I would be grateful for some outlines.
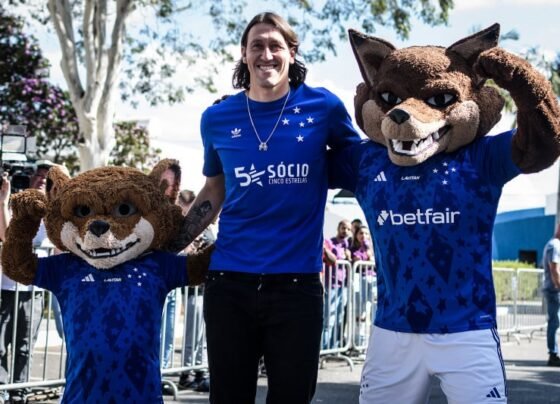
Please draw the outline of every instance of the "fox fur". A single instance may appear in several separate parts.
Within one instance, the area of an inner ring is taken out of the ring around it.
[[[139,256],[146,251],[154,249],[164,249],[173,242],[183,221],[180,207],[175,205],[180,179],[180,166],[176,160],[166,159],[159,162],[148,176],[135,168],[121,167],[106,167],[89,170],[71,179],[57,166],[49,169],[46,195],[36,189],[29,189],[13,195],[11,199],[12,218],[8,227],[2,255],[2,268],[9,277],[23,284],[32,284],[37,268],[37,258],[32,251],[32,241],[43,218],[49,238],[57,249],[75,254],[99,270],[105,270]],[[209,261],[209,252],[202,255],[189,257],[188,273],[189,285],[197,285],[204,281]],[[168,183],[161,178],[164,171],[169,168],[175,173],[175,182],[169,195],[164,194]]]
[[[512,143],[512,159],[524,173],[537,172],[551,165],[560,154],[560,111],[556,97],[548,80],[523,59],[497,47],[500,25],[494,24],[489,28],[465,38],[446,48],[435,46],[415,46],[399,49],[383,39],[371,37],[354,30],[349,31],[350,40],[364,81],[358,86],[355,101],[356,119],[360,127],[369,138],[387,147],[390,159],[395,165],[410,166],[419,164],[438,153],[452,152],[481,136],[485,136],[500,119],[504,101],[496,88],[484,84],[490,78],[500,87],[510,92],[517,108],[517,131]]]

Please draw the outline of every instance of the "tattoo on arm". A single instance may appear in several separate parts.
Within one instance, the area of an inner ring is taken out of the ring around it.
[[[178,252],[183,250],[188,245],[204,230],[204,224],[208,217],[212,212],[212,205],[210,201],[206,200],[198,205],[192,207],[184,218],[180,231],[176,238],[170,243],[169,250]]]

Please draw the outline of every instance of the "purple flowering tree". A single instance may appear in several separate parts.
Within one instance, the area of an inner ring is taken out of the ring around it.
[[[10,124],[26,125],[28,134],[36,136],[37,142],[37,158],[48,158],[58,163],[66,163],[71,169],[77,161],[77,153],[74,145],[78,138],[78,122],[68,94],[47,80],[49,63],[42,55],[37,43],[36,39],[23,33],[23,20],[7,14],[0,7],[0,54],[3,58],[0,62],[0,123],[4,126]]]

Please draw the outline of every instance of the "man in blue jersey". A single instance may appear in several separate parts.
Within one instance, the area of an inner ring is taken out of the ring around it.
[[[560,366],[560,358],[558,355],[558,347],[556,333],[560,325],[560,226],[559,224],[553,238],[548,241],[544,248],[543,255],[544,281],[544,291],[547,304],[548,317],[547,326],[547,345],[549,356],[547,366]]]
[[[326,147],[341,148],[359,140],[343,103],[329,91],[304,85],[306,68],[296,57],[299,43],[296,35],[284,19],[273,13],[262,13],[253,18],[244,31],[241,41],[242,58],[237,64],[233,78],[234,87],[244,90],[207,109],[202,116],[201,129],[205,152],[204,173],[208,179],[187,215],[188,238],[192,240],[221,210],[218,233],[204,296],[204,304],[211,383],[209,400],[213,403],[252,403],[255,398],[259,357],[264,356],[268,378],[268,403],[309,403],[315,391],[323,317],[323,289],[319,275],[322,268],[322,228],[327,188]]]
[[[449,403],[503,403],[507,401],[505,375],[496,326],[495,301],[491,260],[492,229],[499,199],[503,185],[522,172],[535,172],[552,164],[560,152],[560,111],[550,84],[525,61],[496,47],[500,29],[498,24],[445,48],[430,46],[396,49],[386,41],[350,31],[351,42],[365,82],[359,86],[355,101],[357,121],[370,139],[332,155],[330,161],[331,186],[353,190],[365,214],[373,235],[378,282],[378,300],[376,316],[361,380],[360,403],[424,403],[428,400],[432,377],[438,378]],[[497,85],[510,91],[518,109],[518,129],[494,136],[484,136],[499,119],[503,101],[496,89],[484,85],[485,78],[492,78]]]

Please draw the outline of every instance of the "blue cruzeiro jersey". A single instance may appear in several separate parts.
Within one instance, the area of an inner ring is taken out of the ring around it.
[[[339,148],[361,141],[342,102],[330,92],[321,88],[312,88],[302,84],[291,92],[280,121],[268,143],[268,151],[259,151],[259,142],[250,123],[245,93],[241,92],[206,110],[202,117],[201,128],[205,152],[204,175],[208,177],[224,174],[226,189],[225,199],[220,217],[216,249],[213,253],[210,269],[228,270],[257,273],[318,272],[322,269],[322,230],[327,188],[326,147]],[[266,103],[250,101],[251,114],[260,138],[266,141],[278,119],[285,98]]]
[[[62,314],[68,354],[65,389],[62,403],[162,403],[160,366],[159,357],[161,318],[163,305],[167,294],[170,290],[187,284],[187,268],[186,257],[162,252],[152,252],[107,270],[98,270],[73,254],[63,254],[39,259],[39,265],[34,284],[52,291],[59,301]]]
[[[511,160],[511,141],[513,131],[499,135],[482,137],[455,152],[439,154],[418,165],[409,167],[397,166],[390,161],[385,147],[369,140],[338,153],[334,153],[329,160],[330,186],[353,190],[367,218],[374,240],[378,281],[378,304],[375,322],[377,326],[394,331],[422,333],[447,333],[496,327],[495,298],[491,267],[492,233],[498,202],[503,185],[521,172]]]

